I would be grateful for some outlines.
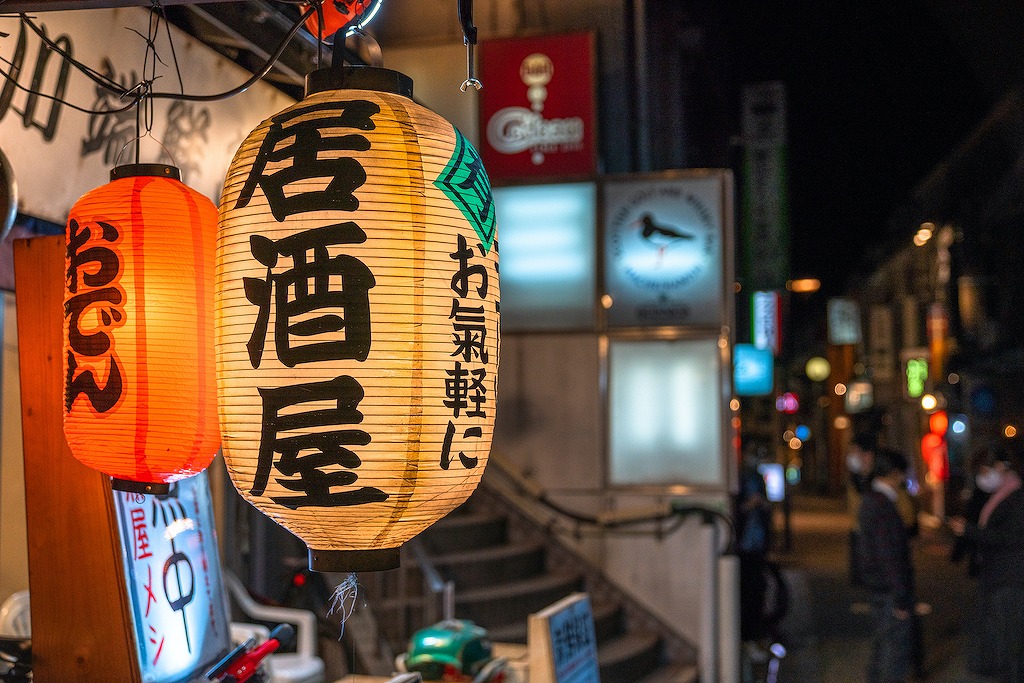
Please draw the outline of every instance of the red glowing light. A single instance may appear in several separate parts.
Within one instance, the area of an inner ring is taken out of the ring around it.
[[[929,429],[932,434],[939,435],[943,435],[946,433],[948,426],[948,417],[946,411],[940,410],[929,415]]]
[[[776,401],[776,407],[778,411],[788,414],[795,414],[799,409],[799,401],[796,395],[791,392],[785,392],[778,397]]]

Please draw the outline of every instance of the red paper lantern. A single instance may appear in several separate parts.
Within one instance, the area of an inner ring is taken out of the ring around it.
[[[83,464],[113,476],[115,489],[152,493],[166,491],[169,483],[199,473],[209,465],[219,446],[213,340],[213,283],[217,212],[210,200],[181,183],[179,169],[155,163],[115,167],[111,182],[82,196],[70,211],[67,232],[64,339],[65,398],[64,431],[71,452]]]

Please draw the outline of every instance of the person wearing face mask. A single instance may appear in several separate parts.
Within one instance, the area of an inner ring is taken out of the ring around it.
[[[850,445],[846,460],[846,464],[849,475],[846,488],[848,508],[851,516],[851,528],[849,536],[849,578],[852,585],[861,585],[859,547],[860,548],[858,515],[862,497],[870,486],[870,476],[874,461],[875,440],[871,435],[862,432],[855,435]]]
[[[950,519],[950,526],[957,535],[963,536],[977,548],[977,597],[969,618],[965,654],[967,667],[974,674],[993,677],[1000,683],[1024,682],[1024,595],[1024,502],[1019,453],[1004,444],[987,449],[979,464],[976,479],[977,488],[989,495],[981,508],[975,524],[961,518]]]
[[[981,485],[979,486],[979,471],[981,463],[988,458],[991,447],[987,445],[973,450],[968,459],[969,482],[964,488],[961,498],[963,506],[963,516],[966,524],[977,526],[981,510],[991,494],[993,483],[989,476],[981,477]],[[976,545],[963,535],[957,535],[954,540],[951,551],[950,560],[955,563],[966,558],[967,572],[970,577],[977,577],[978,561]]]

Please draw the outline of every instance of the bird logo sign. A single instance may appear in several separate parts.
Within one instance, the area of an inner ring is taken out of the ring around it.
[[[680,229],[670,224],[658,222],[651,213],[644,213],[641,218],[630,225],[640,230],[641,238],[647,242],[650,246],[656,249],[657,257],[657,266],[661,267],[664,262],[665,253],[672,246],[680,246],[687,240],[695,240],[695,234]]]
[[[707,263],[714,254],[718,241],[713,213],[702,198],[679,187],[663,186],[637,192],[619,207],[612,218],[609,235],[613,259],[629,281],[639,287],[663,290],[683,287],[699,279],[706,269]]]
[[[621,319],[622,324],[699,324],[716,318],[719,309],[722,271],[720,209],[711,185],[702,179],[682,181],[667,179],[636,182],[611,183],[606,189],[607,287],[615,304],[609,312],[610,321]]]

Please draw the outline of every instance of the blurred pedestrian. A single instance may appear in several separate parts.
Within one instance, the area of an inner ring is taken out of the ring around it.
[[[751,441],[745,445],[740,476],[740,488],[736,503],[737,508],[736,521],[737,553],[739,558],[741,611],[740,616],[741,639],[745,642],[752,642],[765,636],[765,604],[767,585],[766,570],[768,552],[771,546],[772,526],[771,518],[772,510],[767,494],[766,482],[757,467],[767,458],[767,446]]]
[[[852,585],[862,585],[862,579],[860,575],[860,530],[858,516],[863,495],[870,487],[870,476],[874,461],[875,438],[873,434],[861,432],[854,435],[845,460],[849,475],[846,488],[848,510],[851,516],[851,529],[849,535],[849,577]]]
[[[860,529],[861,575],[864,585],[872,592],[872,604],[877,621],[867,679],[871,683],[894,683],[905,681],[913,665],[914,633],[912,615],[915,606],[913,569],[911,559],[908,530],[897,508],[898,491],[904,485],[908,468],[907,458],[900,453],[887,449],[877,449],[875,453],[870,486],[863,495],[858,516]]]
[[[965,651],[967,668],[974,674],[993,677],[1000,683],[1024,683],[1024,546],[1024,490],[1022,486],[1020,453],[1004,444],[989,449],[979,465],[976,479],[978,488],[991,494],[980,510],[976,525],[962,518],[951,519],[950,525],[954,532],[965,537],[976,545],[978,561],[976,603],[969,618]]]
[[[968,459],[968,481],[961,494],[963,506],[963,517],[967,525],[977,526],[981,511],[987,501],[991,495],[991,491],[984,490],[978,483],[978,476],[981,466],[990,456],[992,446],[986,445],[972,451]],[[968,576],[976,578],[978,570],[977,544],[962,534],[955,537],[951,551],[950,560],[955,563],[966,558]],[[990,488],[990,477],[986,477],[981,479],[985,488]]]
[[[878,447],[875,435],[869,432],[858,432],[853,438],[847,454],[846,462],[849,475],[847,486],[847,501],[852,520],[850,536],[849,562],[850,580],[853,585],[860,585],[858,552],[860,547],[858,514],[862,497],[870,487],[874,462],[874,454]],[[911,493],[905,477],[897,491],[896,507],[911,539],[919,534],[919,520],[920,505],[917,496]]]

